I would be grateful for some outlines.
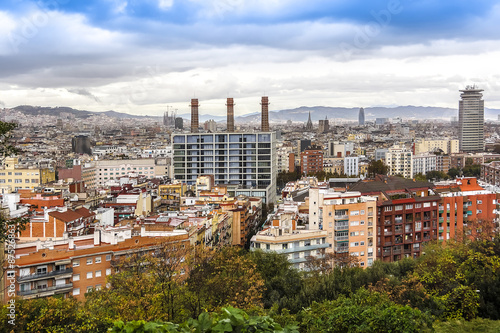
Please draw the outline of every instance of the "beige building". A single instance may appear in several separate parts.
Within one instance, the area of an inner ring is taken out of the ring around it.
[[[400,175],[406,178],[413,178],[413,153],[408,148],[402,147],[396,145],[395,147],[389,148],[386,154],[385,162],[389,169],[389,174],[394,176],[395,175]]]
[[[148,178],[154,178],[156,175],[156,167],[154,159],[138,159],[136,160],[100,160],[96,161],[96,184],[99,186],[104,185],[111,180],[117,180],[121,177],[127,176],[132,177],[144,176]]]
[[[432,140],[420,139],[415,142],[415,155],[442,150],[444,154],[450,154],[459,152],[459,139],[434,139]]]
[[[367,267],[371,266],[376,258],[376,237],[374,237],[377,197],[362,196],[360,192],[335,192],[330,189],[326,190],[324,189],[312,188],[309,192],[309,230],[316,230],[319,228],[327,232],[326,242],[333,245],[326,251],[340,255],[345,254],[356,257],[358,262],[361,267]]]
[[[24,167],[18,164],[18,157],[7,157],[5,161],[4,167],[0,169],[0,193],[9,193],[21,189],[32,189],[47,183],[55,181],[55,170],[48,168]]]

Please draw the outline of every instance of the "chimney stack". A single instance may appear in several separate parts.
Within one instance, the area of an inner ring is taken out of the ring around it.
[[[191,132],[193,133],[197,133],[199,127],[198,112],[199,103],[198,105],[198,99],[191,99]]]
[[[266,132],[270,131],[269,130],[268,110],[268,104],[269,106],[268,98],[267,96],[263,96],[261,102],[262,109],[261,120],[261,131]]]
[[[233,98],[227,98],[227,104],[226,102],[227,108],[227,132],[234,132],[234,102]]]

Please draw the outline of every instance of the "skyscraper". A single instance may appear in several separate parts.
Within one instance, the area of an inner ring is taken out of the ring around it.
[[[365,124],[365,119],[364,108],[360,108],[359,113],[358,119],[359,121],[359,125],[362,126]]]
[[[459,102],[459,134],[460,150],[464,152],[473,152],[484,151],[484,100],[482,100],[482,90],[473,85],[474,86],[467,86],[465,90],[460,90],[461,94],[461,99]]]

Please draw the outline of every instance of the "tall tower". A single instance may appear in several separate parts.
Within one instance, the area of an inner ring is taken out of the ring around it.
[[[234,102],[233,98],[227,98],[227,104],[226,102],[227,110],[227,132],[234,132]]]
[[[198,131],[199,126],[198,111],[199,106],[198,99],[191,99],[191,132],[193,133],[197,133]]]
[[[268,108],[269,103],[268,98],[267,96],[263,96],[261,100],[261,106],[262,110],[261,119],[261,131],[266,132],[270,131],[269,130]]]
[[[357,123],[361,126],[365,125],[365,117],[364,108],[360,108],[359,113],[358,120],[359,122]]]
[[[467,152],[475,152],[484,151],[484,100],[482,100],[482,94],[483,90],[474,85],[472,86],[467,86],[465,90],[460,90],[461,94],[461,99],[459,102],[459,139],[460,151]]]

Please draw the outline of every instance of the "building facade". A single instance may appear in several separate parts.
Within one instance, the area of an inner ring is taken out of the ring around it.
[[[276,134],[272,132],[257,132],[253,133],[203,133],[177,134],[173,135],[174,165],[174,178],[190,185],[195,185],[198,175],[214,175],[215,184],[225,184],[238,191],[235,195],[242,194],[263,197],[267,203],[274,200],[276,193],[277,158],[276,149]]]
[[[312,146],[304,150],[301,154],[301,174],[306,175],[315,173],[319,172],[323,170],[323,151],[321,147],[316,146]]]
[[[389,175],[400,175],[406,178],[413,178],[413,156],[412,152],[404,147],[395,146],[387,150],[385,161],[386,164],[389,168]]]
[[[482,100],[482,89],[478,89],[474,86],[467,86],[465,90],[460,90],[461,94],[461,99],[459,102],[459,129],[460,151],[467,152],[475,152],[484,151],[484,100]]]

